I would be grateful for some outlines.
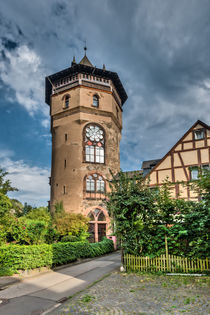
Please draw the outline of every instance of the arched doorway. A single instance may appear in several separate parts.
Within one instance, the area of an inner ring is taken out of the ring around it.
[[[89,236],[90,241],[94,242],[98,242],[102,241],[103,237],[106,236],[107,224],[105,215],[103,211],[104,210],[98,209],[100,208],[95,208],[89,212],[88,216],[90,219],[89,224],[89,228],[88,232],[90,233],[90,238]]]

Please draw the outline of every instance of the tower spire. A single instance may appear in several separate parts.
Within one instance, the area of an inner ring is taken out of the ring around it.
[[[84,56],[80,62],[79,64],[82,64],[88,66],[93,67],[92,63],[91,63],[86,55],[87,48],[86,43],[86,39],[85,41],[84,52]]]
[[[86,43],[86,39],[85,41],[85,47],[84,45],[85,57],[86,55],[87,48]]]

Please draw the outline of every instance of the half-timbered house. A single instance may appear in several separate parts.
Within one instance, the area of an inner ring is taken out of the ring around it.
[[[197,200],[198,196],[186,183],[192,180],[198,179],[199,169],[205,168],[210,169],[210,126],[199,120],[198,120],[169,151],[162,159],[158,160],[143,161],[142,167],[144,176],[149,179],[149,183],[150,187],[161,186],[166,179],[175,184],[172,187],[172,197],[177,198],[182,198],[188,200]]]

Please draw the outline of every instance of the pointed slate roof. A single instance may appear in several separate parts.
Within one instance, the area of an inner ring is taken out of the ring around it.
[[[89,60],[86,55],[85,53],[85,55],[79,63],[80,64],[91,67],[94,67]]]

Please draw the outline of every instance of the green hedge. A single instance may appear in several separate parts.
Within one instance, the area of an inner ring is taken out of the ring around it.
[[[18,270],[24,270],[37,268],[45,266],[50,266],[60,265],[74,261],[78,258],[93,257],[99,256],[114,251],[113,241],[106,239],[105,238],[102,242],[96,243],[81,242],[65,243],[48,244],[36,245],[9,245],[0,247],[0,269],[9,269],[15,272]]]

